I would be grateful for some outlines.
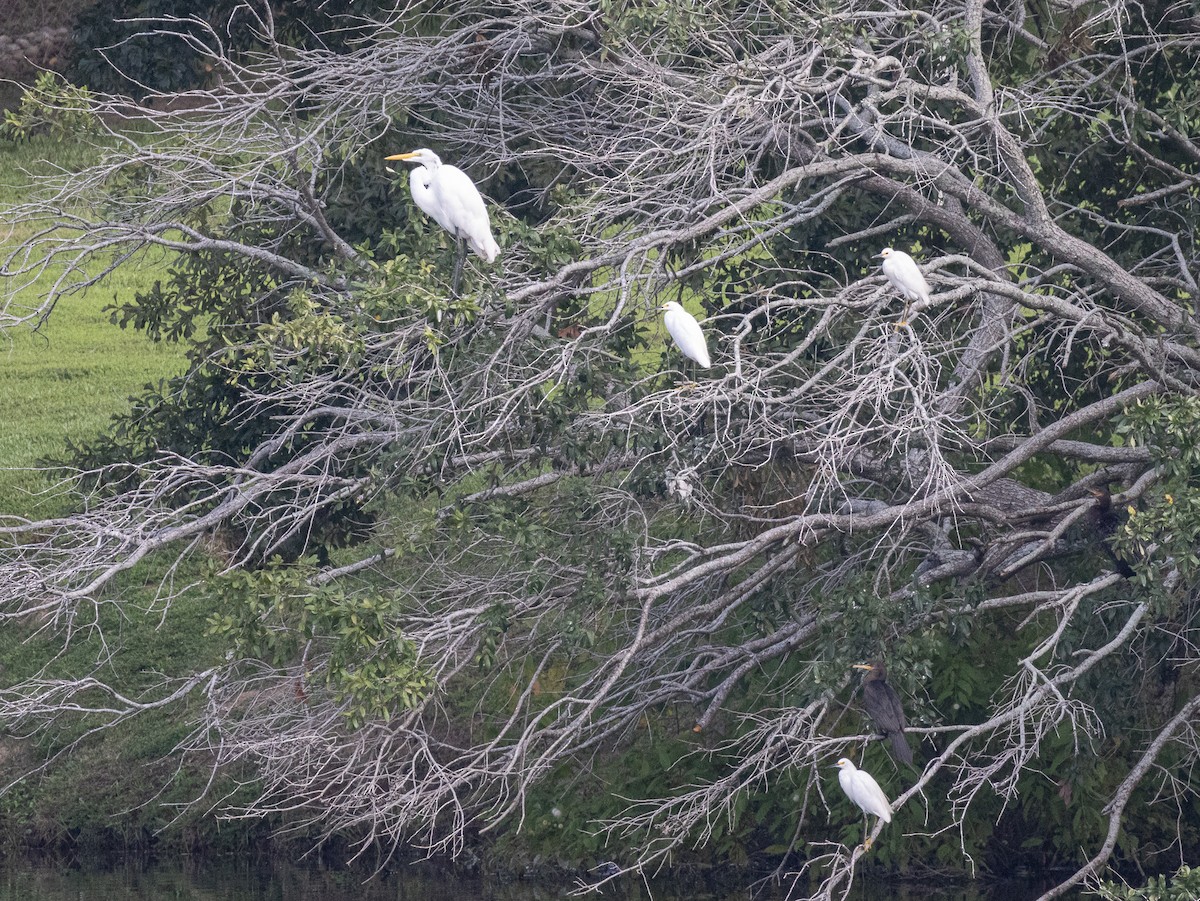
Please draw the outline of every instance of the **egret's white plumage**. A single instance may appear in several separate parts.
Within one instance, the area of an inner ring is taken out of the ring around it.
[[[930,291],[927,281],[913,258],[907,253],[890,248],[884,248],[879,255],[883,260],[881,268],[888,280],[901,294],[908,303],[919,301],[928,303]]]
[[[836,765],[839,770],[839,781],[843,790],[850,799],[866,813],[876,815],[886,823],[890,823],[892,814],[890,802],[874,778],[868,772],[858,769],[850,759],[842,758],[837,761]]]
[[[683,354],[704,369],[710,368],[711,363],[704,334],[697,320],[677,302],[669,301],[660,308],[664,313],[664,323],[673,340]]]
[[[419,165],[411,170],[409,179],[410,189],[414,202],[424,213],[432,218],[444,229],[453,235],[455,231],[454,226],[450,224],[433,194],[430,186],[431,172],[423,165]]]
[[[423,148],[415,151],[386,157],[388,161],[399,160],[420,163],[409,179],[416,204],[454,236],[466,240],[475,253],[491,264],[501,250],[492,235],[485,205],[477,188],[466,174],[452,165],[445,165],[433,151]],[[428,175],[419,179],[415,174],[423,168]]]

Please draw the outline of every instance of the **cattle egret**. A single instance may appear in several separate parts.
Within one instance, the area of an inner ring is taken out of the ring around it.
[[[876,661],[871,664],[855,664],[854,668],[865,670],[862,687],[864,708],[877,727],[889,739],[893,756],[904,764],[913,765],[913,755],[905,735],[906,719],[900,698],[887,681],[887,672],[883,661]]]
[[[453,280],[454,292],[457,293],[464,255],[462,243],[465,239],[476,254],[491,264],[501,250],[492,235],[487,212],[481,195],[469,177],[459,169],[451,165],[445,165],[433,151],[423,148],[411,152],[387,156],[385,160],[414,162],[420,164],[410,177],[410,188],[417,206],[433,218],[457,240],[458,250]],[[422,168],[426,174],[420,175]]]
[[[839,782],[846,795],[864,811],[864,819],[866,814],[876,815],[885,823],[891,822],[891,804],[874,778],[867,772],[859,769],[848,758],[842,758],[837,761],[836,765],[839,770]],[[870,848],[870,837],[865,837],[863,845],[865,850]]]
[[[659,308],[664,312],[664,323],[676,345],[685,356],[694,361],[702,368],[707,369],[711,364],[704,334],[697,320],[677,302],[669,301]]]
[[[883,260],[881,268],[891,285],[897,289],[906,301],[905,313],[901,325],[906,325],[911,304],[916,301],[929,302],[930,289],[926,280],[915,261],[907,253],[890,248],[884,248],[879,255]]]

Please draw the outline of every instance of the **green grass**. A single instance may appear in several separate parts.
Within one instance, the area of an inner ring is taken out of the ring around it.
[[[54,482],[50,474],[35,469],[40,459],[62,457],[66,440],[83,441],[102,433],[113,415],[129,408],[128,398],[145,384],[182,372],[184,362],[180,346],[153,343],[141,334],[113,325],[102,308],[149,287],[166,272],[168,256],[149,253],[121,267],[108,280],[82,294],[61,299],[43,327],[36,331],[26,325],[0,333],[0,514],[49,515],[59,512],[62,501],[41,495]],[[30,191],[31,173],[48,170],[52,164],[68,168],[84,164],[94,152],[78,144],[36,139],[22,142],[0,141],[0,208],[19,201]],[[24,308],[36,307],[49,275],[36,284],[7,301]],[[0,233],[0,259],[20,243],[21,233],[10,228]],[[0,289],[8,288],[0,278]]]
[[[0,796],[0,852],[27,843],[50,846],[145,847],[158,842],[168,848],[189,841],[216,849],[243,840],[258,827],[221,829],[202,806],[174,822],[179,807],[201,796],[209,776],[207,758],[182,767],[174,749],[193,729],[203,700],[199,693],[170,706],[138,714],[114,727],[73,744],[88,729],[109,721],[105,714],[65,716],[30,732],[24,741],[6,735],[0,746],[0,785],[6,785],[57,752],[68,749],[37,777]],[[113,588],[121,603],[80,608],[83,618],[96,617],[96,629],[84,629],[68,647],[52,629],[33,634],[17,626],[0,631],[0,661],[6,687],[30,678],[75,679],[91,674],[129,696],[147,700],[164,695],[163,678],[176,678],[219,662],[224,656],[224,642],[206,631],[214,600],[199,588],[173,600],[170,615],[164,618],[154,590],[168,575],[169,561],[149,560],[132,570]],[[202,581],[206,572],[202,562],[192,560],[170,576],[189,581]],[[108,707],[112,699],[95,690],[79,696],[80,703]],[[223,776],[215,790],[216,797],[240,790]]]
[[[171,257],[152,251],[122,265],[100,285],[60,300],[45,323],[35,330],[30,323],[0,331],[0,514],[42,517],[62,514],[71,501],[67,496],[44,493],[56,477],[37,468],[39,459],[65,457],[66,441],[84,442],[101,434],[147,382],[157,382],[184,370],[183,347],[152,342],[141,333],[112,324],[105,307],[125,300],[164,277]],[[181,767],[171,749],[194,728],[196,697],[169,708],[142,714],[85,740],[34,779],[0,796],[0,841],[147,846],[172,822],[166,840],[216,846],[243,839],[253,829],[217,829],[215,821],[198,810],[173,823],[177,804],[192,800],[204,791],[207,763]],[[206,622],[213,601],[199,590],[173,600],[170,617],[164,616],[155,595],[166,574],[167,561],[146,560],[110,589],[119,602],[100,605],[95,629],[83,628],[69,645],[53,627],[37,632],[40,620],[16,621],[0,635],[0,669],[6,687],[37,676],[78,678],[91,673],[131,696],[157,692],[161,678],[184,674],[224,658],[224,639],[207,635]],[[33,231],[1,212],[26,198],[39,172],[83,167],[93,160],[97,151],[78,142],[58,143],[42,138],[19,142],[0,137],[0,261]],[[99,718],[61,717],[53,726],[35,730],[28,741],[5,740],[0,747],[0,785],[6,785],[77,737]],[[0,275],[0,303],[28,311],[38,307],[55,274],[49,272],[28,289]],[[192,561],[168,578],[203,582],[203,561]],[[234,785],[222,783],[216,794],[234,791]],[[79,612],[84,619],[93,613],[85,603]],[[84,700],[103,704],[102,694]]]

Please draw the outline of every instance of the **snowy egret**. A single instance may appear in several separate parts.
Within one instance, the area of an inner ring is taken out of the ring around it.
[[[840,758],[835,765],[839,770],[839,782],[846,795],[864,811],[864,820],[866,814],[876,815],[885,823],[891,823],[891,806],[888,799],[874,778],[867,772],[859,769],[848,758]],[[871,841],[870,837],[864,837],[863,848],[869,850]]]
[[[893,756],[898,760],[910,766],[913,762],[912,751],[904,734],[907,725],[902,703],[898,695],[888,682],[885,664],[881,660],[868,664],[855,664],[854,668],[865,670],[862,687],[864,708],[879,730],[889,739]]]
[[[685,356],[694,361],[702,368],[707,369],[711,364],[704,334],[697,320],[677,302],[669,301],[660,307],[664,314],[664,323],[676,345]]]
[[[899,291],[906,301],[905,313],[900,325],[906,325],[911,304],[916,301],[929,302],[930,289],[926,280],[917,264],[909,254],[889,247],[882,250],[879,255],[883,260],[881,268],[891,285]]]
[[[501,250],[492,235],[487,212],[481,195],[469,177],[457,167],[443,164],[437,154],[425,147],[418,150],[386,157],[386,161],[406,161],[420,164],[410,177],[410,187],[417,205],[454,236],[458,245],[453,281],[453,290],[456,295],[464,257],[462,242],[466,241],[477,254],[491,264]],[[425,170],[426,176],[418,175],[421,169]]]

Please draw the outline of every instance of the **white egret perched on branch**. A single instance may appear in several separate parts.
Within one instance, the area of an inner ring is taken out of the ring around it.
[[[907,325],[911,304],[916,301],[929,302],[930,289],[926,280],[919,267],[909,254],[889,247],[882,250],[878,256],[884,259],[881,268],[891,285],[899,291],[906,301],[905,312],[900,325]]]
[[[403,161],[419,163],[410,176],[410,188],[415,202],[420,209],[436,221],[454,237],[458,246],[452,289],[457,295],[464,257],[463,241],[469,243],[474,252],[489,263],[494,261],[501,250],[492,235],[487,212],[481,195],[469,177],[457,167],[443,164],[437,154],[425,147],[418,150],[386,157],[386,161]]]
[[[865,823],[867,814],[877,815],[884,823],[890,823],[892,814],[890,802],[874,778],[867,772],[859,769],[848,758],[840,758],[835,765],[839,770],[839,782],[846,795],[863,810]],[[871,841],[864,830],[864,849],[869,850]]]
[[[676,345],[685,356],[694,361],[702,368],[706,369],[710,367],[711,363],[704,334],[697,320],[677,302],[669,301],[659,308],[664,314],[664,323]]]

